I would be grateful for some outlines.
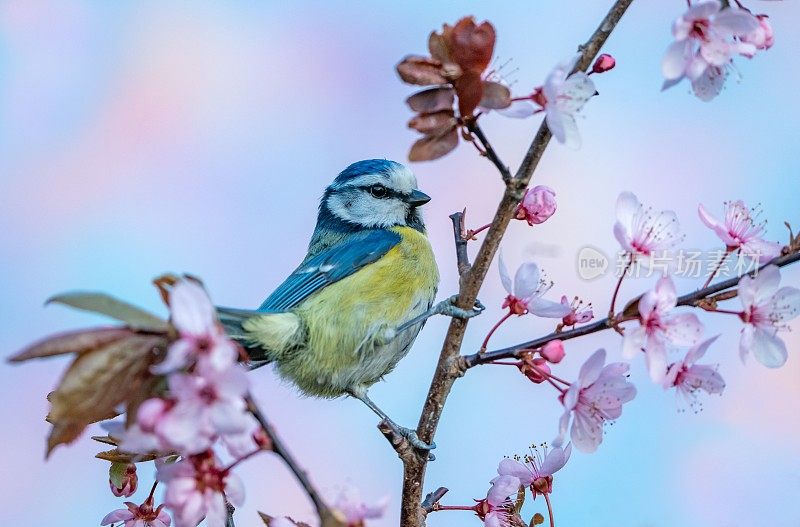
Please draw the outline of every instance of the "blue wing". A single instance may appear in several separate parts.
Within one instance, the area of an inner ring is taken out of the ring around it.
[[[390,230],[372,230],[365,233],[356,234],[349,240],[324,250],[302,264],[262,303],[258,310],[264,312],[279,312],[288,310],[297,305],[313,293],[354,273],[363,267],[380,259],[392,248],[400,242],[400,235]]]

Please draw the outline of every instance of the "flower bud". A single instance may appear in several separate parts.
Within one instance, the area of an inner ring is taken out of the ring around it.
[[[537,384],[544,382],[551,371],[546,361],[541,358],[532,359],[526,358],[517,366],[520,370],[528,379]]]
[[[136,492],[138,485],[138,479],[136,466],[132,463],[129,463],[124,467],[124,471],[115,478],[113,474],[109,479],[109,484],[111,492],[118,497],[130,497]]]
[[[768,18],[767,15],[761,14],[755,17],[759,24],[757,28],[741,38],[743,42],[751,44],[758,50],[766,50],[772,47],[774,43],[774,33]],[[749,58],[752,58],[753,53],[742,53]]]
[[[522,199],[515,212],[516,219],[527,221],[529,225],[540,224],[547,220],[555,213],[557,206],[555,198],[555,192],[549,187],[543,185],[539,185],[531,189],[528,189]]]
[[[592,67],[591,73],[603,73],[612,69],[615,67],[616,63],[615,59],[610,55],[605,53],[598,56]]]
[[[564,346],[562,340],[553,340],[543,346],[540,351],[540,355],[549,362],[555,364],[560,362],[564,358],[565,354]]]

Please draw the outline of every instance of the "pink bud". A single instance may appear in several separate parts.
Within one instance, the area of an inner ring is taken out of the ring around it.
[[[550,368],[545,360],[541,358],[534,359],[526,359],[517,366],[520,370],[528,379],[537,384],[544,382],[551,372]]]
[[[770,23],[769,22],[767,15],[761,14],[756,16],[759,26],[741,39],[744,42],[752,44],[757,50],[765,50],[771,48],[774,43],[774,33]],[[742,53],[748,57],[752,57],[754,53]]]
[[[545,344],[540,351],[540,355],[549,362],[555,364],[560,362],[564,358],[565,354],[564,346],[562,340],[554,340]]]
[[[528,189],[522,199],[515,212],[516,219],[527,221],[529,225],[540,224],[547,220],[555,213],[557,206],[555,198],[555,192],[549,187],[543,185],[539,185],[531,189]]]
[[[614,68],[616,64],[614,57],[605,53],[598,56],[594,63],[592,67],[591,73],[602,73],[610,70]]]
[[[124,474],[121,487],[117,487],[113,481],[109,478],[109,484],[111,492],[118,497],[129,497],[136,492],[138,485],[138,478],[135,465],[133,463],[129,463]]]

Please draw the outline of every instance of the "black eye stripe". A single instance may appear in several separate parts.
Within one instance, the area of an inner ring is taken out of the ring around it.
[[[397,198],[403,200],[407,196],[396,190],[391,189],[381,184],[375,184],[367,186],[360,186],[356,188],[371,194],[371,195],[375,195],[372,191],[373,187],[379,186],[383,188],[384,194],[376,197],[380,197],[380,199]]]

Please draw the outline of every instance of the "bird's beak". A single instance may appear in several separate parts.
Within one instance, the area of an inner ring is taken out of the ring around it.
[[[408,203],[413,206],[420,206],[425,204],[431,200],[430,196],[416,189],[411,192],[407,199]]]

